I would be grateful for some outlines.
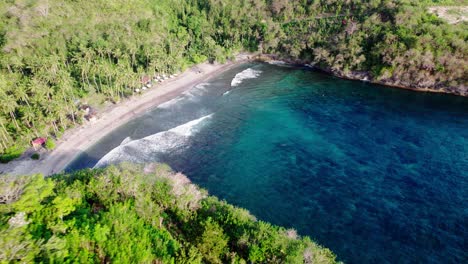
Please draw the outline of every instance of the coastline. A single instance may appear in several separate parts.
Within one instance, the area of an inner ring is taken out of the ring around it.
[[[438,93],[464,97],[468,97],[468,92],[465,86],[464,88],[465,94],[458,91],[454,91],[448,90],[443,88],[439,89],[407,86],[399,84],[395,84],[387,81],[373,80],[368,72],[352,72],[348,74],[341,72],[334,71],[330,69],[318,67],[318,66],[308,64],[307,62],[299,60],[295,60],[284,58],[279,57],[273,54],[263,54],[255,56],[255,60],[263,62],[280,61],[292,65],[301,66],[305,66],[325,73],[342,79],[367,82],[373,84],[380,85],[388,87],[409,90],[419,92]]]
[[[344,79],[362,81],[374,84],[420,92],[442,93],[465,97],[467,98],[468,94],[459,94],[441,89],[419,88],[408,87],[369,79],[368,73],[362,72],[345,75],[341,73],[307,64],[302,61],[284,59],[270,54],[239,53],[233,61],[229,61],[223,64],[206,62],[194,66],[188,69],[175,78],[161,83],[141,94],[127,98],[121,102],[107,107],[98,114],[98,119],[94,121],[88,121],[79,126],[66,130],[62,137],[56,141],[56,149],[46,152],[42,152],[39,160],[34,160],[29,157],[31,152],[27,151],[19,158],[6,164],[0,164],[0,174],[21,175],[26,175],[40,173],[46,176],[62,172],[77,156],[113,130],[151,109],[176,97],[200,83],[235,66],[248,61],[255,61],[266,62],[279,61],[287,64],[299,66],[306,66],[336,77]]]
[[[115,105],[110,106],[98,114],[98,119],[93,122],[87,122],[82,125],[67,130],[63,135],[56,143],[56,148],[50,152],[42,153],[40,160],[32,160],[29,156],[25,155],[16,160],[11,161],[7,164],[1,164],[2,168],[2,174],[19,175],[27,175],[40,173],[46,176],[61,172],[83,151],[98,141],[113,130],[126,123],[132,119],[155,107],[180,95],[194,86],[239,64],[249,61],[255,55],[248,53],[240,53],[235,58],[235,60],[220,64],[216,62],[212,64],[207,62],[193,66],[182,73],[178,76],[154,87],[139,95],[130,97]]]

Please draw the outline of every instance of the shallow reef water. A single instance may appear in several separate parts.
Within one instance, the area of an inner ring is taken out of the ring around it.
[[[296,229],[300,235],[308,235],[337,254],[339,259],[349,263],[466,263],[468,259],[468,99],[449,95],[424,93],[384,87],[362,82],[342,80],[309,69],[259,63],[242,64],[194,88],[179,97],[154,109],[114,131],[81,155],[69,166],[69,170],[124,161],[144,162],[159,161],[167,163],[213,194],[229,202],[248,209],[261,220]]]

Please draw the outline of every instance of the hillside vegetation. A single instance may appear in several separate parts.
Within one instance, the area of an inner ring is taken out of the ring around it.
[[[445,20],[450,24],[455,24],[463,22],[468,22],[468,5],[462,7],[458,6],[434,6],[429,8],[428,10],[432,13]]]
[[[173,173],[164,165],[152,164],[143,166],[125,164],[118,167],[96,170],[84,170],[71,174],[59,175],[45,179],[41,175],[9,178],[3,175],[0,180],[0,263],[16,262],[27,263],[37,262],[54,263],[72,262],[77,263],[246,263],[312,263],[336,263],[335,257],[331,251],[319,246],[306,237],[300,238],[293,229],[289,230],[256,220],[248,211],[235,207],[208,195],[194,185],[183,175]]]
[[[378,0],[359,1],[355,0],[253,0],[249,1],[239,0],[224,1],[216,0],[94,0],[6,0],[0,2],[0,152],[5,154],[0,160],[6,161],[17,156],[31,139],[40,136],[59,137],[64,130],[83,121],[83,112],[77,109],[82,103],[99,104],[105,102],[116,102],[133,94],[143,76],[158,73],[172,73],[207,60],[223,62],[240,50],[261,51],[286,59],[311,64],[340,76],[369,79],[387,84],[467,95],[467,22],[451,25],[428,11],[428,4],[453,4],[454,1]]]

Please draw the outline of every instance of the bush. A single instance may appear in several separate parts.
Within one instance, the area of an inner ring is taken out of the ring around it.
[[[8,163],[8,162],[17,158],[21,156],[21,155],[24,151],[24,148],[23,148],[16,146],[12,146],[14,147],[7,148],[4,153],[0,155],[0,162],[3,163]]]
[[[50,150],[54,149],[56,145],[55,146],[55,142],[51,139],[50,138],[48,139],[47,140],[45,144],[46,149]]]
[[[37,153],[35,153],[31,155],[31,159],[36,160],[38,160],[40,157],[41,156]]]
[[[204,226],[204,231],[198,239],[197,247],[204,257],[207,263],[222,263],[221,257],[228,251],[228,237],[223,233],[223,229],[215,222],[209,217],[202,225]]]
[[[0,177],[0,219],[0,263],[12,260],[19,262],[58,262],[101,263],[105,262],[128,263],[317,263],[337,263],[334,254],[314,243],[308,238],[299,238],[295,232],[257,220],[247,211],[228,204],[213,197],[196,198],[193,202],[199,206],[181,206],[180,199],[191,195],[197,187],[173,172],[168,167],[156,164],[136,165],[127,163],[102,169],[88,169],[68,174],[62,174],[45,178],[39,174],[31,176]]]

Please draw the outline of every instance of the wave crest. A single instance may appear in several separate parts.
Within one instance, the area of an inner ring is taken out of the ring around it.
[[[231,86],[236,86],[243,82],[243,80],[249,79],[253,79],[258,77],[262,72],[263,71],[255,70],[251,69],[253,68],[249,68],[239,73],[237,73],[231,82]]]
[[[286,65],[286,62],[278,60],[271,60],[266,62],[270,63],[268,64],[275,65]]]
[[[173,99],[163,103],[157,106],[157,108],[162,109],[167,109],[172,107],[183,101],[187,101],[187,102],[196,100],[196,98],[202,95],[206,92],[207,88],[209,85],[209,83],[201,83],[197,85],[182,93],[182,94],[177,97]]]
[[[131,137],[126,137],[121,143],[120,145],[124,145],[132,141]]]
[[[108,153],[98,161],[94,168],[104,167],[111,164],[120,163],[126,161],[137,163],[156,162],[158,158],[158,154],[169,152],[174,150],[186,144],[189,138],[201,129],[207,121],[211,118],[213,114],[210,114],[165,131],[137,140],[130,141],[115,148]]]

